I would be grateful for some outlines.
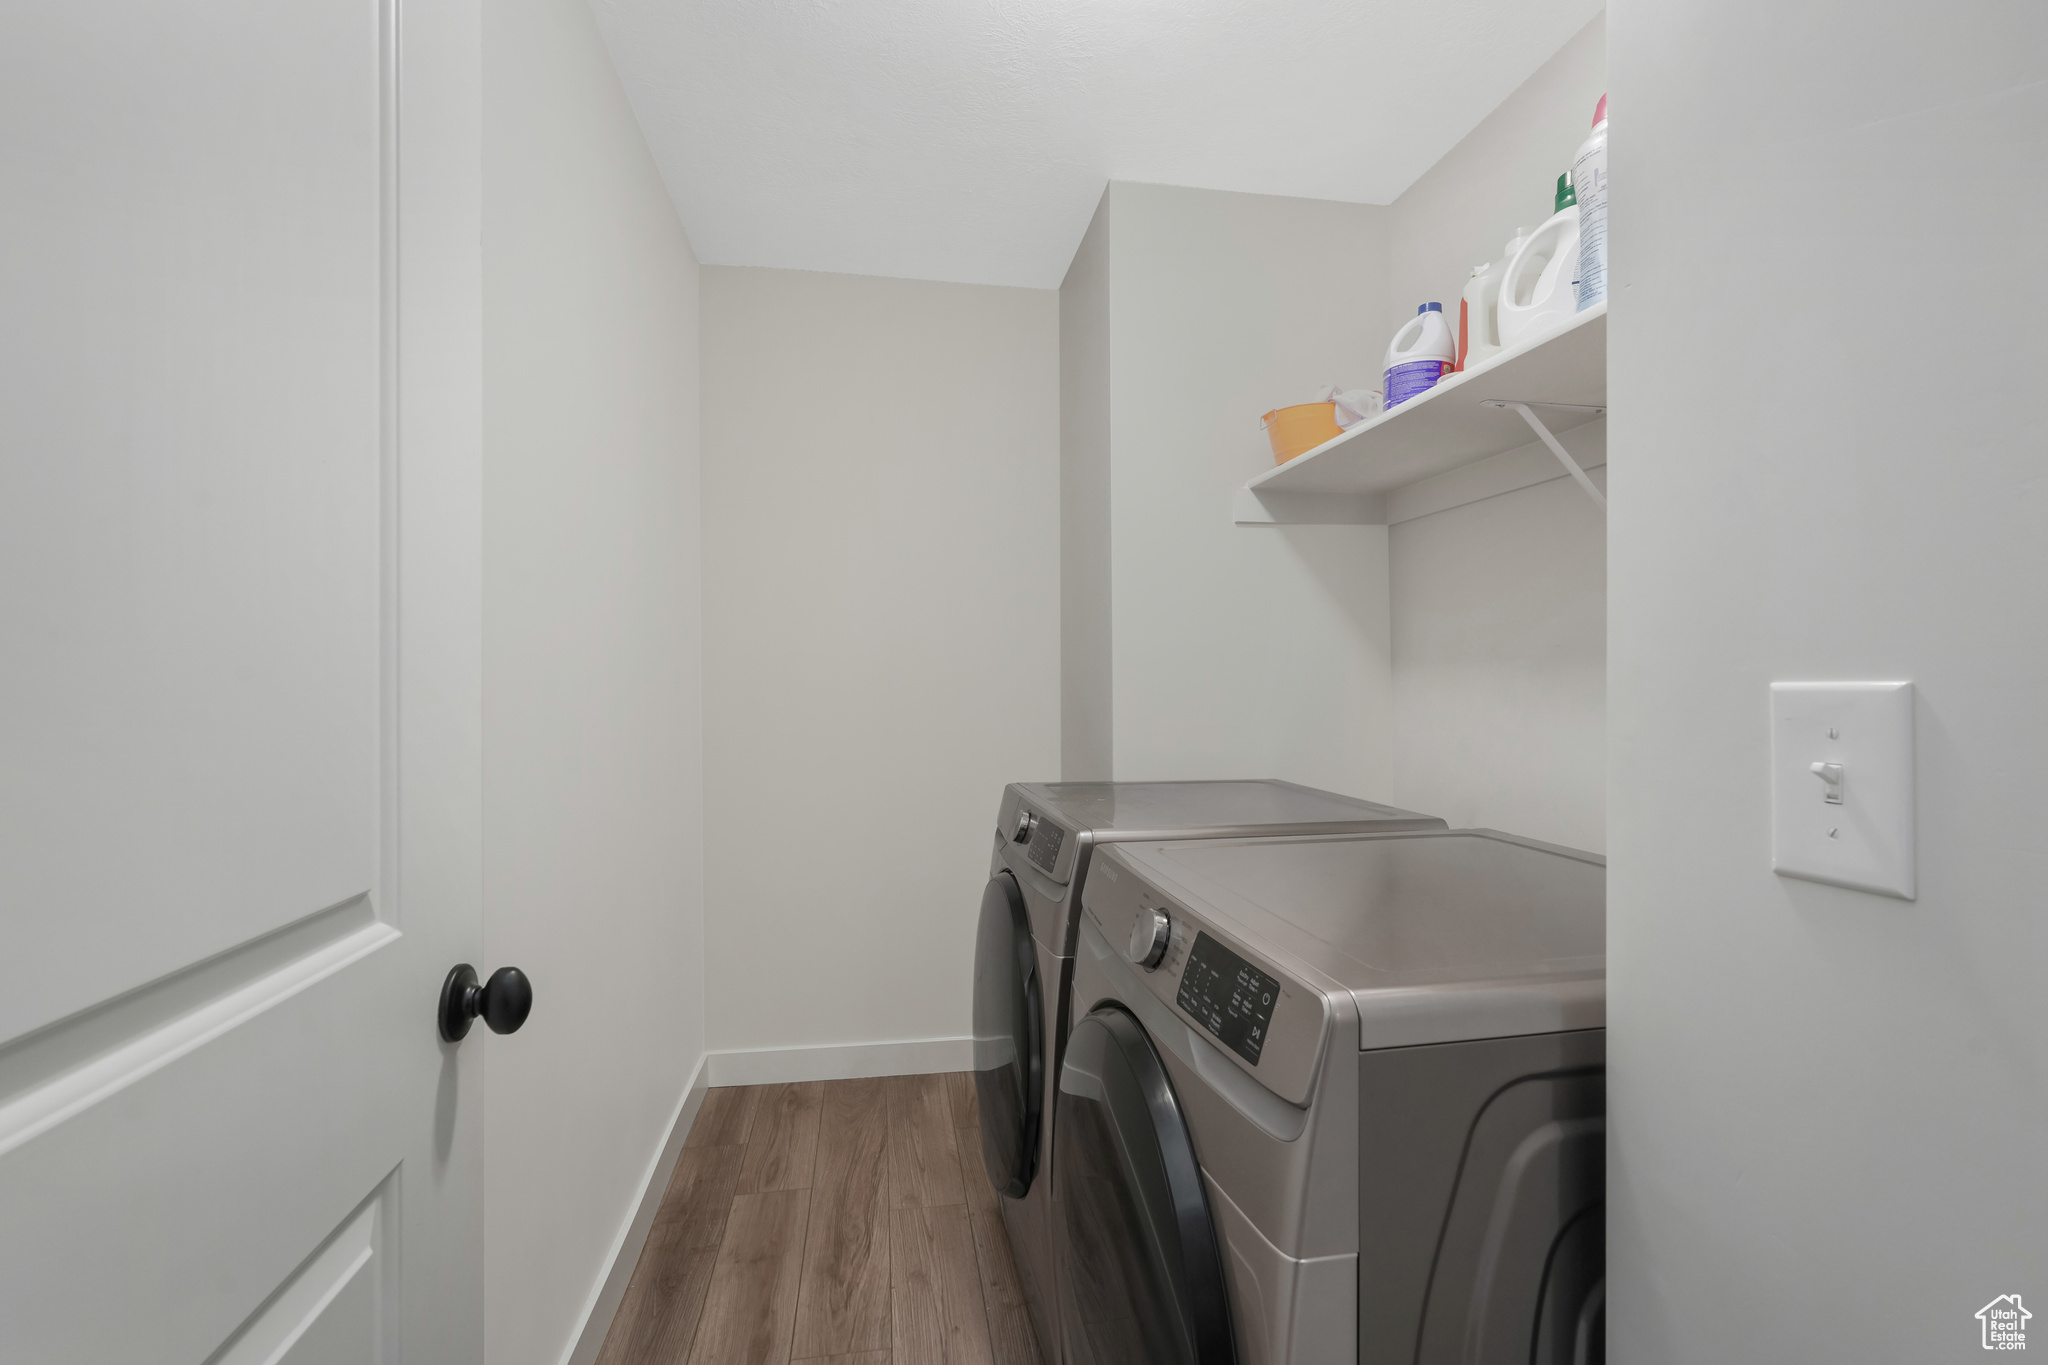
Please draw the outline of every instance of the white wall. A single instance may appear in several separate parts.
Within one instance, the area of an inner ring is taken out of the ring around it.
[[[1270,408],[1309,400],[1319,384],[1369,382],[1377,367],[1385,302],[1386,208],[1116,182],[1106,192],[1108,267],[1069,276],[1067,291],[1099,290],[1107,273],[1110,434],[1107,450],[1070,447],[1068,460],[1108,458],[1114,776],[1119,780],[1276,776],[1370,798],[1385,798],[1390,782],[1390,697],[1385,530],[1377,527],[1309,526],[1246,530],[1231,522],[1233,492],[1273,460],[1258,417]]]
[[[1610,1358],[1649,1365],[1746,1360],[1955,1361],[1984,1358],[1974,1313],[1998,1294],[2024,1294],[2036,1351],[2048,1335],[2048,991],[2048,834],[2037,765],[2048,746],[2048,482],[2045,478],[2048,281],[2035,266],[2048,213],[2048,9],[1962,2],[1916,24],[1838,0],[1789,9],[1763,0],[1678,5],[1616,0],[1613,34],[1612,568],[1610,966]],[[1902,679],[1917,683],[1920,898],[1912,904],[1774,876],[1770,870],[1767,686],[1774,679]]]
[[[1568,170],[1578,147],[1588,135],[1596,102],[1606,87],[1606,23],[1604,13],[1593,18],[1391,204],[1388,312],[1379,350],[1423,301],[1440,301],[1455,326],[1458,299],[1472,266],[1496,259],[1517,226],[1535,227],[1551,216],[1557,176]]]
[[[1113,646],[1111,582],[1110,418],[1111,414],[1110,203],[1106,188],[1059,291],[1060,402],[1061,780],[1072,781],[1109,780],[1114,767]]]
[[[1396,748],[1394,803],[1443,817],[1457,827],[1488,826],[1593,851],[1605,850],[1605,530],[1603,514],[1569,477],[1545,483],[1390,527]]]
[[[494,0],[485,10],[485,953],[482,969],[517,964],[531,972],[537,997],[531,1021],[514,1037],[470,1036],[487,1060],[486,1345],[491,1365],[556,1365],[570,1344],[703,1050],[697,438],[697,265],[581,0]]]
[[[1554,481],[1403,522],[1389,528],[1395,738],[1392,801],[1463,825],[1491,826],[1598,852],[1606,849],[1606,571],[1604,518],[1560,468]],[[1594,19],[1393,204],[1391,211],[1390,308],[1380,344],[1425,301],[1441,301],[1453,316],[1470,266],[1496,257],[1516,226],[1534,226],[1548,216],[1556,180],[1587,133],[1606,78],[1605,18]],[[1567,438],[1582,459],[1605,459],[1594,429]]]
[[[1060,755],[1059,324],[1056,292],[762,269],[707,267],[703,273],[707,927],[710,1045],[734,1050],[966,1037],[972,939],[1001,785],[1054,776]]]

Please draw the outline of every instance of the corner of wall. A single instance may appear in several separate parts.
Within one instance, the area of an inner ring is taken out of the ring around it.
[[[555,1365],[589,1325],[593,1288],[607,1282],[694,1075],[704,1066],[698,265],[584,0],[503,0],[483,13],[484,313],[484,928],[483,961],[519,963],[534,975],[540,1009],[513,1046],[490,1049],[485,1060],[485,1354],[497,1365]]]
[[[1114,772],[1119,780],[1276,776],[1372,799],[1388,794],[1391,749],[1384,529],[1364,526],[1238,527],[1231,516],[1232,497],[1245,481],[1272,466],[1260,413],[1311,398],[1319,384],[1359,384],[1377,368],[1377,318],[1384,313],[1386,207],[1119,181],[1109,197],[1108,344],[1097,369],[1106,389],[1105,513],[1102,633],[1114,639],[1100,663],[1112,676],[1100,693],[1113,707]]]
[[[1060,765],[1060,301],[1056,291],[761,267],[705,267],[703,277],[705,646],[707,951],[717,964],[707,984],[713,1075],[730,1055],[956,1039],[970,1033],[971,980],[954,969],[973,949],[972,905],[986,882],[990,816],[1004,783],[1050,776]],[[886,881],[843,876],[872,857],[872,833],[862,821],[809,821],[795,843],[786,830],[822,793],[851,792],[921,834],[919,852]],[[787,409],[791,374],[804,374],[812,410],[833,414],[827,441],[814,424],[764,423],[760,414]]]
[[[1465,825],[1491,826],[1597,852],[1606,849],[1606,535],[1603,517],[1561,474],[1552,480],[1397,523],[1389,528],[1395,728],[1393,802]],[[1389,335],[1421,300],[1454,301],[1472,264],[1494,258],[1515,227],[1542,222],[1556,178],[1586,134],[1595,103],[1605,88],[1605,21],[1597,15],[1392,204]]]
[[[1107,184],[1059,291],[1060,419],[1061,780],[1110,780],[1113,773],[1113,658],[1110,541],[1110,265],[1113,186]]]
[[[1471,266],[1494,259],[1517,227],[1535,227],[1550,215],[1557,174],[1569,170],[1572,155],[1589,130],[1595,101],[1606,90],[1606,24],[1604,10],[1579,30],[1390,205],[1391,219],[1387,335],[1405,323],[1418,303],[1440,298],[1450,310]]]

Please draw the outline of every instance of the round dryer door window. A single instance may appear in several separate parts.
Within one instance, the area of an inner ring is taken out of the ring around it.
[[[1067,1365],[1234,1365],[1236,1359],[1218,1243],[1189,1130],[1163,1064],[1142,1026],[1123,1008],[1106,1004],[1085,1017],[1070,1034],[1061,1071],[1053,1179],[1058,1231],[1059,1322]]]
[[[973,1000],[974,1062],[984,1164],[993,1187],[1008,1198],[1023,1198],[1031,1184],[1037,1167],[1045,1077],[1044,1062],[1043,1003],[1035,950],[1022,893],[1010,871],[1000,871],[989,880],[982,899],[977,936]]]

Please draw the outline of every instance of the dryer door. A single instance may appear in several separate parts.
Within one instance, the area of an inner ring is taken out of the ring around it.
[[[1032,1183],[1038,1162],[1044,1087],[1044,1040],[1042,992],[1026,906],[1014,876],[1006,870],[993,875],[984,890],[977,934],[973,1000],[974,1060],[984,1165],[994,1189],[1011,1199],[1022,1198]]]
[[[1189,1130],[1165,1069],[1145,1030],[1124,1008],[1111,1004],[1096,1008],[1070,1034],[1060,1077],[1054,1186],[1059,1252],[1059,1315],[1067,1365],[1233,1365],[1237,1361],[1216,1234]]]

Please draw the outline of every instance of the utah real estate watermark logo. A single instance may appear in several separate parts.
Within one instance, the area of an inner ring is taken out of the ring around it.
[[[1975,1314],[1982,1326],[1982,1347],[1987,1350],[2025,1351],[2026,1347],[2026,1324],[2032,1315],[2023,1305],[2019,1294],[2005,1294],[1994,1299]]]

